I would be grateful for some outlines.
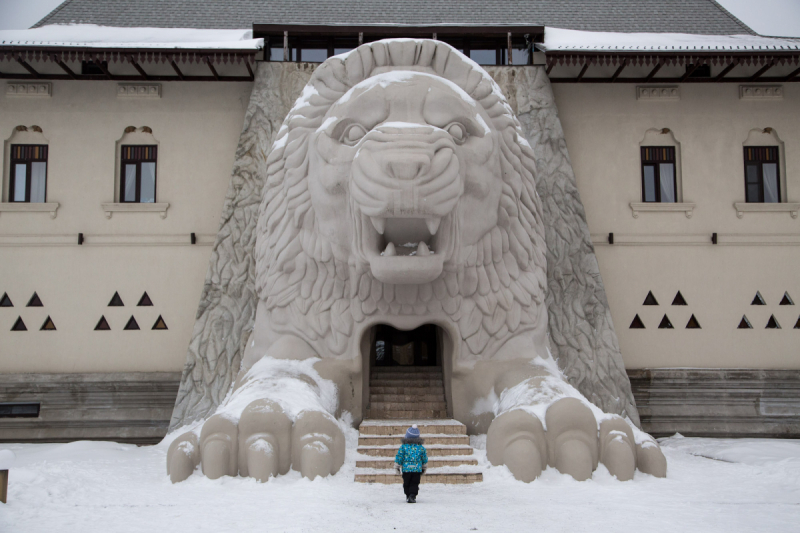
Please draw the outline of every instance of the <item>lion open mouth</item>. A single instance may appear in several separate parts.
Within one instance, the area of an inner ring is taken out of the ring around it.
[[[361,215],[362,250],[370,264],[371,270],[376,279],[385,283],[400,284],[414,284],[431,282],[440,276],[443,270],[445,260],[452,248],[451,229],[451,215],[443,217],[413,218],[386,218]]]

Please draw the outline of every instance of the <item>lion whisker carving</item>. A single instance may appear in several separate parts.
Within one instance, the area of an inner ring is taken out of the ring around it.
[[[258,303],[254,329],[246,348],[240,374],[227,401],[198,431],[180,436],[168,453],[168,470],[173,482],[187,478],[199,463],[208,477],[242,474],[264,480],[294,468],[307,477],[335,474],[344,460],[344,435],[335,418],[349,411],[357,424],[365,414],[370,370],[375,357],[369,347],[375,326],[383,324],[403,331],[434,324],[442,354],[448,414],[467,425],[470,433],[487,433],[487,454],[493,464],[506,464],[518,479],[531,481],[548,465],[585,480],[601,461],[620,479],[631,479],[634,469],[665,476],[666,464],[656,442],[617,416],[603,415],[569,385],[549,354],[547,333],[545,240],[533,152],[501,91],[483,69],[445,43],[429,40],[372,42],[322,63],[285,120],[265,164],[266,177],[259,217],[256,256]]]

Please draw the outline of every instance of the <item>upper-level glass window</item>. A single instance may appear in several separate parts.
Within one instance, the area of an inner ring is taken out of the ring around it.
[[[48,145],[12,144],[10,151],[10,168],[9,201],[14,202],[42,203],[46,202],[46,188]]]
[[[744,146],[746,202],[751,203],[776,203],[781,202],[779,165],[779,146]]]
[[[120,201],[124,203],[154,203],[156,199],[156,175],[157,145],[121,145],[121,160]]]
[[[642,172],[642,202],[652,202],[673,203],[677,202],[677,193],[675,147],[669,146],[646,146],[641,148]]]

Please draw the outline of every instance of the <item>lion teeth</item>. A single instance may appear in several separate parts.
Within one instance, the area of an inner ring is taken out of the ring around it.
[[[374,227],[379,234],[383,235],[385,230],[386,219],[381,218],[377,217],[370,217],[371,222]]]
[[[430,255],[430,251],[427,245],[423,242],[419,242],[416,252],[418,257],[419,256],[426,256]]]
[[[442,218],[435,217],[426,219],[426,224],[429,231],[432,236],[436,234],[440,225],[441,219]]]
[[[382,255],[387,256],[397,256],[395,246],[392,242],[389,242],[386,247]]]

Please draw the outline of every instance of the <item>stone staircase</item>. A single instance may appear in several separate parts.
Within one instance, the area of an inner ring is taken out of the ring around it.
[[[479,482],[483,479],[466,432],[466,426],[455,420],[447,419],[447,411],[444,393],[442,369],[438,367],[378,367],[372,369],[370,377],[370,401],[365,418],[359,428],[358,455],[356,463],[355,481],[370,483],[402,483],[402,477],[394,471],[394,459],[407,429],[412,424],[418,424],[428,456],[428,469],[420,483],[439,483],[458,484]]]
[[[406,430],[412,424],[416,424],[420,430],[428,456],[428,468],[426,474],[422,476],[421,483],[463,484],[481,482],[483,478],[466,433],[466,426],[455,420],[447,419],[409,420],[365,419],[359,427],[358,456],[356,462],[355,481],[369,483],[402,483],[402,478],[394,469],[394,459]]]
[[[370,392],[369,405],[365,419],[433,419],[446,418],[447,414],[443,383],[442,368],[432,367],[374,367],[370,375]]]

